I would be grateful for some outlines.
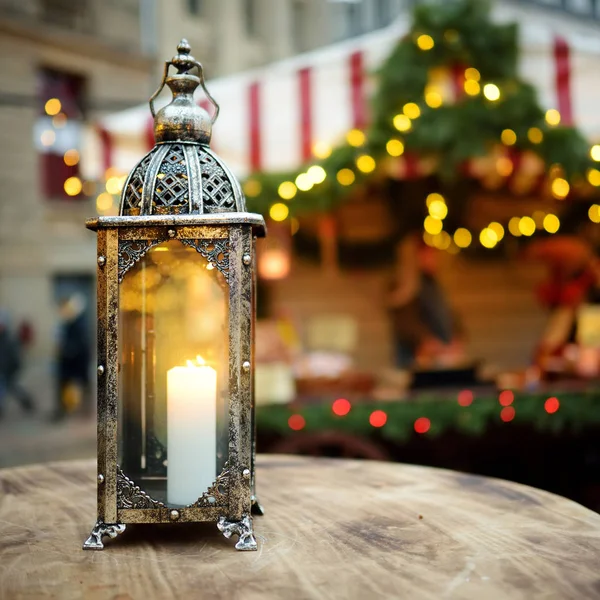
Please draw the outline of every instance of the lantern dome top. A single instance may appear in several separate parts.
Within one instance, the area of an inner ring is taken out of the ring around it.
[[[120,216],[167,215],[198,215],[220,213],[246,212],[245,199],[239,183],[221,159],[209,148],[212,126],[218,115],[219,107],[205,87],[202,65],[190,54],[191,48],[184,38],[177,47],[177,54],[165,64],[163,80],[160,87],[150,99],[150,109],[154,118],[156,145],[131,171],[123,188],[120,206]],[[207,97],[216,108],[212,120],[205,110],[196,104],[193,95],[198,86],[202,87]],[[154,106],[154,101],[166,84],[174,95],[170,103],[156,112]],[[177,74],[168,75],[170,66],[177,68]],[[194,68],[198,74],[192,74]]]

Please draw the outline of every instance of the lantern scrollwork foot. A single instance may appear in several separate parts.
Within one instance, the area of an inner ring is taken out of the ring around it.
[[[105,535],[112,539],[116,538],[120,534],[124,532],[126,528],[126,524],[106,524],[99,520],[94,527],[89,537],[85,541],[83,545],[83,550],[103,550],[104,546],[102,539]]]
[[[251,498],[251,514],[253,515],[262,516],[266,513],[265,512],[264,508],[260,501],[257,497],[253,495]]]
[[[242,551],[252,551],[257,550],[257,543],[253,532],[252,521],[250,517],[246,515],[239,521],[228,520],[226,517],[221,517],[217,524],[218,529],[222,532],[224,536],[228,539],[233,535],[238,535],[239,538],[235,546],[236,549]]]

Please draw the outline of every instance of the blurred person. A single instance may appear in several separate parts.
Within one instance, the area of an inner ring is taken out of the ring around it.
[[[4,409],[6,397],[11,396],[18,401],[22,409],[28,413],[34,411],[34,404],[30,395],[19,383],[18,379],[21,368],[21,350],[18,339],[10,334],[8,314],[0,310],[0,419],[4,414]]]
[[[399,368],[404,369],[412,367],[415,363],[420,366],[430,366],[435,363],[447,365],[457,363],[463,356],[464,352],[459,330],[459,324],[436,277],[439,252],[434,248],[427,246],[421,239],[414,235],[409,235],[400,244],[398,250],[398,267],[389,298],[389,308],[391,317],[396,354],[396,363]]]
[[[58,375],[55,411],[52,416],[52,420],[61,420],[80,406],[87,417],[92,413],[89,369],[91,357],[90,340],[83,296],[76,294],[68,298],[63,299],[59,304],[59,316],[60,320],[57,359]]]
[[[555,359],[562,357],[567,347],[575,343],[578,336],[578,310],[585,304],[600,304],[600,265],[591,245],[580,236],[562,235],[532,243],[526,252],[526,257],[533,260],[539,260],[547,264],[549,268],[548,278],[536,289],[538,302],[550,310],[549,320],[536,349],[534,361],[543,369],[552,368]]]

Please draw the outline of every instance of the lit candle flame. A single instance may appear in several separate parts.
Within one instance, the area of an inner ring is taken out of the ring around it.
[[[196,360],[197,364],[201,366],[206,364],[205,360],[199,355],[197,355]]]

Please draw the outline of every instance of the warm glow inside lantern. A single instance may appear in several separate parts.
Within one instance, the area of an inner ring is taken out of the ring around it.
[[[225,536],[238,535],[237,549],[256,550],[250,512],[262,512],[254,494],[253,336],[254,332],[256,238],[265,235],[264,219],[259,215],[247,213],[241,188],[224,163],[209,148],[212,122],[205,111],[194,103],[193,94],[199,85],[206,93],[201,65],[190,55],[189,45],[182,39],[176,56],[165,65],[164,83],[149,103],[155,119],[156,146],[134,167],[123,188],[119,217],[99,217],[86,224],[98,233],[98,521],[83,548],[103,549],[102,537],[115,537],[129,523],[146,523],[215,521]],[[173,101],[155,114],[153,101],[165,84],[172,90]],[[177,68],[177,73],[169,76],[169,66]]]

